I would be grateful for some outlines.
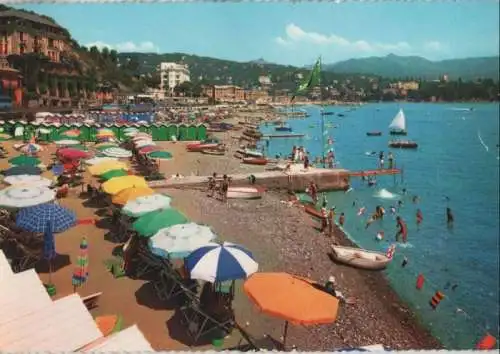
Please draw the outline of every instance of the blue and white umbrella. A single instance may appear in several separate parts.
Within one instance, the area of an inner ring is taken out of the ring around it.
[[[193,251],[208,244],[211,241],[215,240],[217,237],[208,226],[205,226],[194,223],[189,223],[187,224],[178,224],[167,228],[161,229],[149,239],[149,243],[152,253],[162,258],[177,259],[182,259],[188,256]]]
[[[224,244],[210,243],[194,251],[186,258],[185,263],[187,269],[192,279],[204,280],[213,283],[231,280],[244,279],[258,271],[258,264],[253,258],[251,252],[238,245],[226,242]]]
[[[48,220],[51,222],[52,232],[62,232],[70,228],[76,224],[76,215],[70,210],[55,204],[42,204],[39,205],[23,209],[18,212],[16,220],[16,225],[21,228],[31,232],[44,233],[46,230]]]

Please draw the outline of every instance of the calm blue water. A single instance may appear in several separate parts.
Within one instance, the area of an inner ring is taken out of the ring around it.
[[[408,192],[402,199],[405,205],[398,211],[409,226],[408,245],[398,245],[395,260],[386,272],[391,283],[400,296],[415,309],[418,316],[449,349],[471,349],[487,330],[496,337],[498,333],[499,219],[499,150],[496,146],[499,142],[499,104],[403,104],[371,104],[352,110],[348,107],[326,107],[327,111],[344,113],[346,117],[325,116],[329,129],[329,136],[335,139],[334,149],[341,167],[351,170],[364,170],[377,168],[377,158],[366,156],[369,151],[387,151],[387,127],[401,106],[407,118],[408,137],[419,142],[419,150],[392,150],[396,160],[396,165],[404,170],[403,176],[379,176],[377,187],[371,188],[363,184],[359,178],[352,178],[353,191],[328,193],[329,204],[337,206],[337,211],[346,213],[345,229],[353,240],[362,247],[381,251],[388,247],[389,241],[376,242],[375,234],[382,229],[388,239],[393,242],[395,233],[395,216],[389,214],[389,208],[395,201],[376,198],[374,194],[382,188],[401,195],[401,189],[406,188]],[[303,120],[288,121],[294,132],[303,132],[307,137],[300,139],[271,139],[268,148],[268,155],[289,154],[293,145],[304,145],[313,158],[321,155],[321,117],[317,106],[303,106],[312,116]],[[385,219],[375,223],[365,230],[366,221],[377,205],[383,205],[387,212]],[[429,305],[429,300],[438,289],[446,296],[434,312]],[[452,232],[446,227],[445,209],[448,204],[453,209],[455,224]],[[423,211],[424,222],[417,231],[415,215],[417,207]],[[416,290],[415,281],[420,272],[427,279],[422,290]],[[383,137],[367,137],[365,132],[375,130],[383,131]],[[356,215],[360,206],[368,208],[364,217]],[[421,197],[418,206],[412,203],[412,195]],[[264,133],[273,132],[274,126],[268,126],[261,129]],[[409,262],[405,268],[400,265],[405,256]],[[474,106],[474,111],[460,110]],[[481,144],[478,131],[486,147]]]

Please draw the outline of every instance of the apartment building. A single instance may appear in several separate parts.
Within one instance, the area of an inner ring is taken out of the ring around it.
[[[185,82],[190,82],[190,72],[187,64],[181,64],[170,62],[164,62],[160,64],[160,89],[166,93],[166,95],[173,95],[175,87]]]
[[[203,94],[207,97],[215,102],[226,102],[228,103],[233,102],[241,102],[245,100],[245,90],[240,87],[232,85],[214,85],[210,86],[203,87]]]
[[[0,56],[4,57],[15,54],[20,55],[28,53],[41,53],[48,57],[50,61],[57,62],[61,62],[61,53],[69,48],[67,32],[60,26],[40,16],[15,10],[9,10],[0,12]]]

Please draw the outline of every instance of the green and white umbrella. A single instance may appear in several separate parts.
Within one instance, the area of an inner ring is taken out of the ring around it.
[[[123,158],[127,158],[132,156],[132,152],[128,150],[120,148],[114,147],[110,148],[109,148],[102,151],[103,154],[110,157]]]
[[[86,164],[89,165],[95,165],[103,162],[116,161],[119,159],[112,157],[95,157],[85,161]]]
[[[122,209],[122,213],[128,216],[135,217],[139,217],[148,213],[164,209],[170,208],[171,198],[165,195],[159,194],[152,194],[154,195],[140,197],[126,203]]]
[[[81,143],[77,140],[67,139],[63,139],[61,140],[57,140],[55,141],[56,145],[62,145],[60,146],[69,145],[77,145]]]
[[[168,160],[172,158],[173,157],[171,153],[167,151],[154,151],[146,155],[149,157],[155,159]]]
[[[155,211],[141,216],[138,220],[134,222],[132,226],[134,230],[138,232],[141,236],[146,237],[150,237],[152,236],[161,229],[175,225],[188,223],[188,219],[182,214],[176,210],[172,208]]]
[[[29,156],[24,155],[20,155],[20,156],[15,157],[8,160],[8,162],[12,164],[12,165],[21,166],[36,166],[40,164],[41,164],[41,160],[37,158]]]

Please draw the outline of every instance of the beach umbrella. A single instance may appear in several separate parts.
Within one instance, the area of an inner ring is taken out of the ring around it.
[[[30,175],[26,174],[24,175],[20,175],[8,176],[3,179],[3,182],[12,185],[25,185],[32,186],[47,187],[51,186],[53,182],[49,179],[42,177],[38,175]]]
[[[168,196],[160,194],[154,194],[147,196],[139,197],[126,203],[122,209],[122,213],[129,216],[134,217],[139,217],[148,213],[162,209],[166,209],[170,208],[171,198]]]
[[[126,133],[139,132],[138,128],[132,127],[128,127],[123,130],[125,134]]]
[[[44,135],[49,134],[50,134],[51,131],[48,129],[44,128],[40,128],[36,131],[39,131],[37,132]]]
[[[216,239],[217,237],[208,226],[199,225],[195,223],[190,223],[186,224],[181,224],[162,229],[161,229],[149,239],[149,245],[152,253],[163,258],[176,259],[182,259],[188,256],[193,251],[203,246]]]
[[[19,150],[24,153],[35,153],[41,151],[43,151],[43,147],[38,144],[30,143],[26,144],[25,144],[20,147]]]
[[[151,146],[146,146],[139,149],[138,152],[139,154],[144,155],[142,154],[147,154],[151,152],[160,150],[161,149],[157,146],[149,145]]]
[[[103,146],[110,147],[119,146],[115,143],[111,142],[104,142],[100,143],[96,144],[95,143],[94,148],[99,148]]]
[[[176,210],[169,208],[170,209],[165,209],[151,212],[141,216],[138,220],[133,223],[132,228],[139,233],[142,237],[150,237],[161,229],[175,225],[180,224],[184,224],[188,222],[188,219],[182,214]]]
[[[88,168],[89,172],[93,175],[100,175],[106,172],[111,170],[122,169],[128,169],[128,165],[126,163],[118,161],[103,161]]]
[[[96,165],[103,162],[116,161],[117,161],[117,158],[107,157],[95,157],[85,161],[86,164],[91,165]]]
[[[244,290],[247,295],[258,308],[263,312],[286,321],[283,336],[285,345],[289,322],[300,325],[313,325],[333,323],[337,317],[339,299],[315,287],[313,281],[285,273],[256,273],[244,282]]]
[[[47,203],[26,208],[19,211],[16,218],[16,225],[21,228],[31,232],[41,233],[46,231],[47,221],[52,222],[52,232],[62,232],[74,226],[77,220],[74,212],[57,204],[51,203]]]
[[[142,132],[138,132],[140,133],[135,134],[133,138],[134,141],[138,140],[142,140],[147,139],[152,140],[152,136],[149,134]]]
[[[74,270],[72,277],[72,284],[75,292],[76,292],[76,288],[82,286],[86,281],[88,277],[88,245],[87,241],[85,237],[83,237],[80,243],[80,247],[79,254],[77,260],[77,265]]]
[[[56,192],[45,187],[31,186],[13,186],[0,191],[0,206],[15,208],[23,208],[49,202],[55,199]]]
[[[127,176],[128,174],[126,170],[120,169],[116,169],[118,170],[111,170],[106,172],[99,176],[101,179],[106,180],[106,181],[111,179],[117,177]]]
[[[72,145],[68,145],[71,146],[71,149],[79,150],[84,151],[88,151],[88,147],[85,146],[81,144],[76,144]]]
[[[139,140],[135,145],[136,148],[141,148],[149,146],[154,146],[157,144],[150,140]]]
[[[66,145],[70,146],[71,145],[78,145],[81,143],[77,140],[67,139],[60,139],[62,140],[57,140],[55,141],[56,145],[64,146]]]
[[[114,148],[109,148],[102,151],[103,154],[107,156],[119,158],[127,158],[132,156],[132,152],[131,151],[120,148],[112,147]]]
[[[117,145],[113,143],[102,143],[98,145],[100,146],[96,146],[95,149],[101,152],[108,149],[113,148],[118,148],[118,145]]]
[[[98,138],[111,138],[115,136],[114,132],[110,131],[99,131],[96,136]]]
[[[43,172],[42,171],[39,167],[33,166],[15,166],[3,171],[3,175],[5,176],[24,175],[26,174],[31,175],[39,175]]]
[[[1,135],[0,133],[0,141],[6,141],[11,139],[13,137],[10,135],[6,134],[2,133]]]
[[[70,148],[65,148],[57,151],[57,155],[65,159],[72,160],[76,160],[89,157],[89,154],[86,152],[81,150]]]
[[[107,181],[101,185],[103,191],[109,194],[114,195],[125,189],[135,187],[148,187],[146,180],[142,177],[131,175],[127,176],[117,177],[111,179]]]
[[[44,245],[43,250],[43,255],[45,260],[47,260],[49,267],[49,284],[52,284],[51,278],[52,272],[52,260],[57,256],[55,246],[55,240],[53,230],[52,222],[49,220],[47,220],[46,223],[43,240]]]
[[[8,162],[14,165],[19,166],[36,166],[40,164],[41,160],[35,157],[28,156],[24,155],[20,155],[20,156],[15,157],[8,160]]]
[[[134,187],[128,188],[123,190],[116,194],[112,198],[112,203],[116,204],[123,205],[127,204],[127,202],[132,201],[140,197],[148,196],[154,194],[154,190],[148,187]]]
[[[62,137],[73,138],[78,138],[80,135],[81,134],[80,130],[76,129],[73,129],[66,131],[61,134]]]
[[[155,151],[148,154],[146,155],[151,158],[164,160],[168,160],[172,158],[172,154],[170,152],[164,151]]]
[[[258,271],[258,265],[253,258],[251,252],[241,246],[227,242],[222,243],[224,244],[210,243],[195,250],[186,257],[185,262],[186,268],[190,274],[191,279],[197,279],[207,281],[213,283],[231,280],[244,279]]]

